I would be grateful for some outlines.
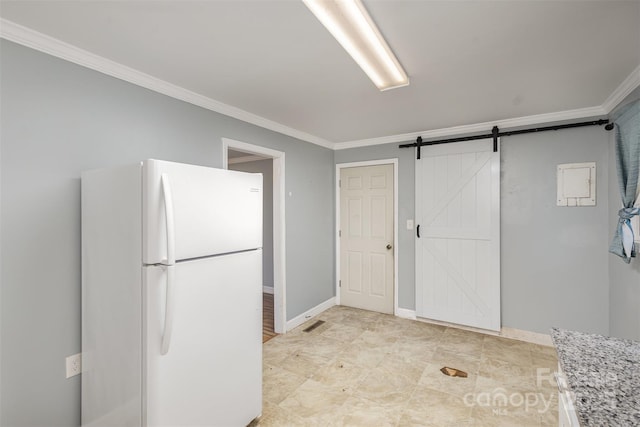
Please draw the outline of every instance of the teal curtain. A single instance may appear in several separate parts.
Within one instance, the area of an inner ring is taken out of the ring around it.
[[[615,235],[610,247],[609,251],[621,257],[626,263],[630,262],[631,258],[636,256],[636,249],[634,245],[634,236],[630,221],[633,216],[640,215],[640,208],[634,207],[636,199],[640,166],[640,99],[623,107],[612,116],[615,130],[615,146],[618,182],[621,195],[623,208],[618,211],[619,219]]]

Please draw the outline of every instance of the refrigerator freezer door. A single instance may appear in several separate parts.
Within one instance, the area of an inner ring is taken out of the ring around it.
[[[175,260],[183,260],[262,247],[262,175],[154,160],[148,160],[143,163],[143,195],[144,233],[143,264],[167,263],[167,234],[169,230],[174,231],[175,251]],[[166,218],[167,212],[171,212],[174,218],[173,227],[167,227]],[[164,203],[172,199],[172,205],[167,210]],[[172,197],[164,197],[168,193]],[[163,179],[165,184],[163,192]]]
[[[245,426],[261,413],[262,389],[262,359],[261,326],[262,322],[261,249],[239,253],[183,262],[175,265],[174,310],[171,344],[166,355],[160,355],[165,318],[166,296],[166,266],[145,266],[145,310],[144,319],[143,394],[146,405],[143,415],[145,427],[190,426]]]

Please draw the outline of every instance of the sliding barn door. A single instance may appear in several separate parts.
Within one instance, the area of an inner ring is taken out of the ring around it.
[[[418,228],[416,235],[416,315],[420,317],[491,330],[500,330],[500,161],[498,152],[493,153],[493,140],[474,141],[421,147],[421,159],[416,160],[416,223]]]

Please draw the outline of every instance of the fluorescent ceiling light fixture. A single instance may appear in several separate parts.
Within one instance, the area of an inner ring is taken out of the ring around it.
[[[408,76],[382,36],[360,0],[302,0],[305,4],[351,56],[380,90],[385,90],[409,85]]]

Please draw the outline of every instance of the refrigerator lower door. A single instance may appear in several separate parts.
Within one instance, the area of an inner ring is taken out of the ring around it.
[[[262,316],[261,249],[182,262],[174,265],[173,301],[168,302],[173,308],[171,330],[171,340],[166,355],[161,354],[162,339],[164,334],[167,302],[167,268],[160,266],[145,266],[143,331],[144,335],[143,376],[143,425],[147,427],[190,426],[245,426],[261,414],[262,388],[262,353],[261,334]]]

